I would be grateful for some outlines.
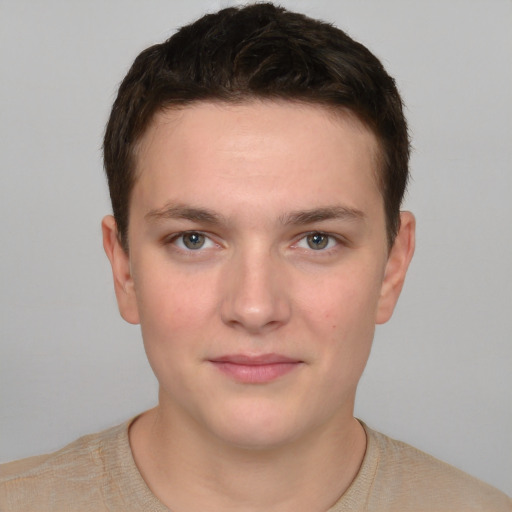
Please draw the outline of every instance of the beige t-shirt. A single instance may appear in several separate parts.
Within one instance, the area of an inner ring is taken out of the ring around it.
[[[123,511],[170,512],[167,508],[154,496],[142,478],[134,462],[129,444],[128,433],[129,422],[96,434],[85,436],[56,452],[0,465],[0,511],[5,512],[46,512]],[[472,511],[499,512],[512,510],[512,500],[494,488],[412,447],[376,432],[364,425],[367,437],[367,448],[360,470],[351,485],[329,512],[363,511],[368,512],[393,512],[402,511],[441,512]]]

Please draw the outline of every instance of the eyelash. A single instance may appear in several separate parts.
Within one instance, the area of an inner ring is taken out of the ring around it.
[[[321,231],[310,231],[310,232],[302,234],[293,245],[294,248],[316,254],[319,256],[323,255],[327,255],[337,250],[342,246],[346,246],[347,242],[339,236],[334,235]],[[322,237],[327,237],[327,248],[314,249],[310,247],[299,247],[298,244],[303,241],[307,244],[308,237],[318,235]],[[334,241],[334,246],[330,247],[329,245]]]
[[[183,242],[183,238],[188,235],[198,235],[204,237],[205,243],[217,246],[220,245],[214,241],[211,236],[201,231],[191,230],[189,231],[185,231],[174,234],[164,240],[164,245],[173,245],[178,250],[188,255],[192,255],[194,253],[201,253],[206,249],[202,246],[196,249],[184,247],[185,242]],[[182,247],[181,247],[175,242],[180,241],[178,240],[182,239],[181,243]]]
[[[312,231],[301,234],[299,238],[293,243],[292,248],[311,253],[316,253],[319,255],[327,255],[343,246],[347,245],[346,241],[340,237],[321,231]],[[182,253],[192,256],[195,253],[199,254],[215,246],[219,247],[219,244],[214,241],[210,235],[201,231],[190,230],[176,233],[168,237],[164,240],[164,244],[173,246]],[[205,244],[211,245],[208,247],[200,246],[196,250],[186,246],[183,238],[188,235],[196,235],[204,237]],[[308,242],[308,237],[314,236],[327,237],[327,246],[317,249],[313,249]],[[310,247],[300,247],[299,242],[305,242]],[[182,239],[180,246],[176,242]],[[334,246],[330,246],[334,241]]]

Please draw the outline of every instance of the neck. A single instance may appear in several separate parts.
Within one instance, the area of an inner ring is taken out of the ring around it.
[[[325,512],[335,503],[348,487],[356,475],[362,461],[366,446],[366,438],[362,426],[352,417],[347,421],[335,423],[286,444],[266,449],[249,449],[228,444],[218,439],[199,436],[188,426],[182,429],[174,422],[168,420],[158,407],[145,413],[134,422],[130,430],[130,442],[136,464],[148,486],[161,502],[172,510],[187,512],[193,510],[244,510],[253,512],[270,510],[282,512],[301,510]]]

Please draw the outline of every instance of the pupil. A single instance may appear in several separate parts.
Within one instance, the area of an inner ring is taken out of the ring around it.
[[[204,236],[198,233],[189,233],[184,236],[183,240],[186,247],[190,249],[197,249],[203,246],[204,244]]]
[[[317,250],[322,249],[326,247],[328,243],[328,237],[325,235],[318,233],[314,233],[316,234],[309,235],[307,238],[308,244],[312,249]]]

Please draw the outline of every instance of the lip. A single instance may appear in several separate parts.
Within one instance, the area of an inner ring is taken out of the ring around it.
[[[273,381],[293,371],[302,365],[302,361],[300,360],[277,354],[270,354],[251,355],[243,354],[232,354],[214,358],[208,361],[221,372],[236,381],[243,383],[261,384]]]

